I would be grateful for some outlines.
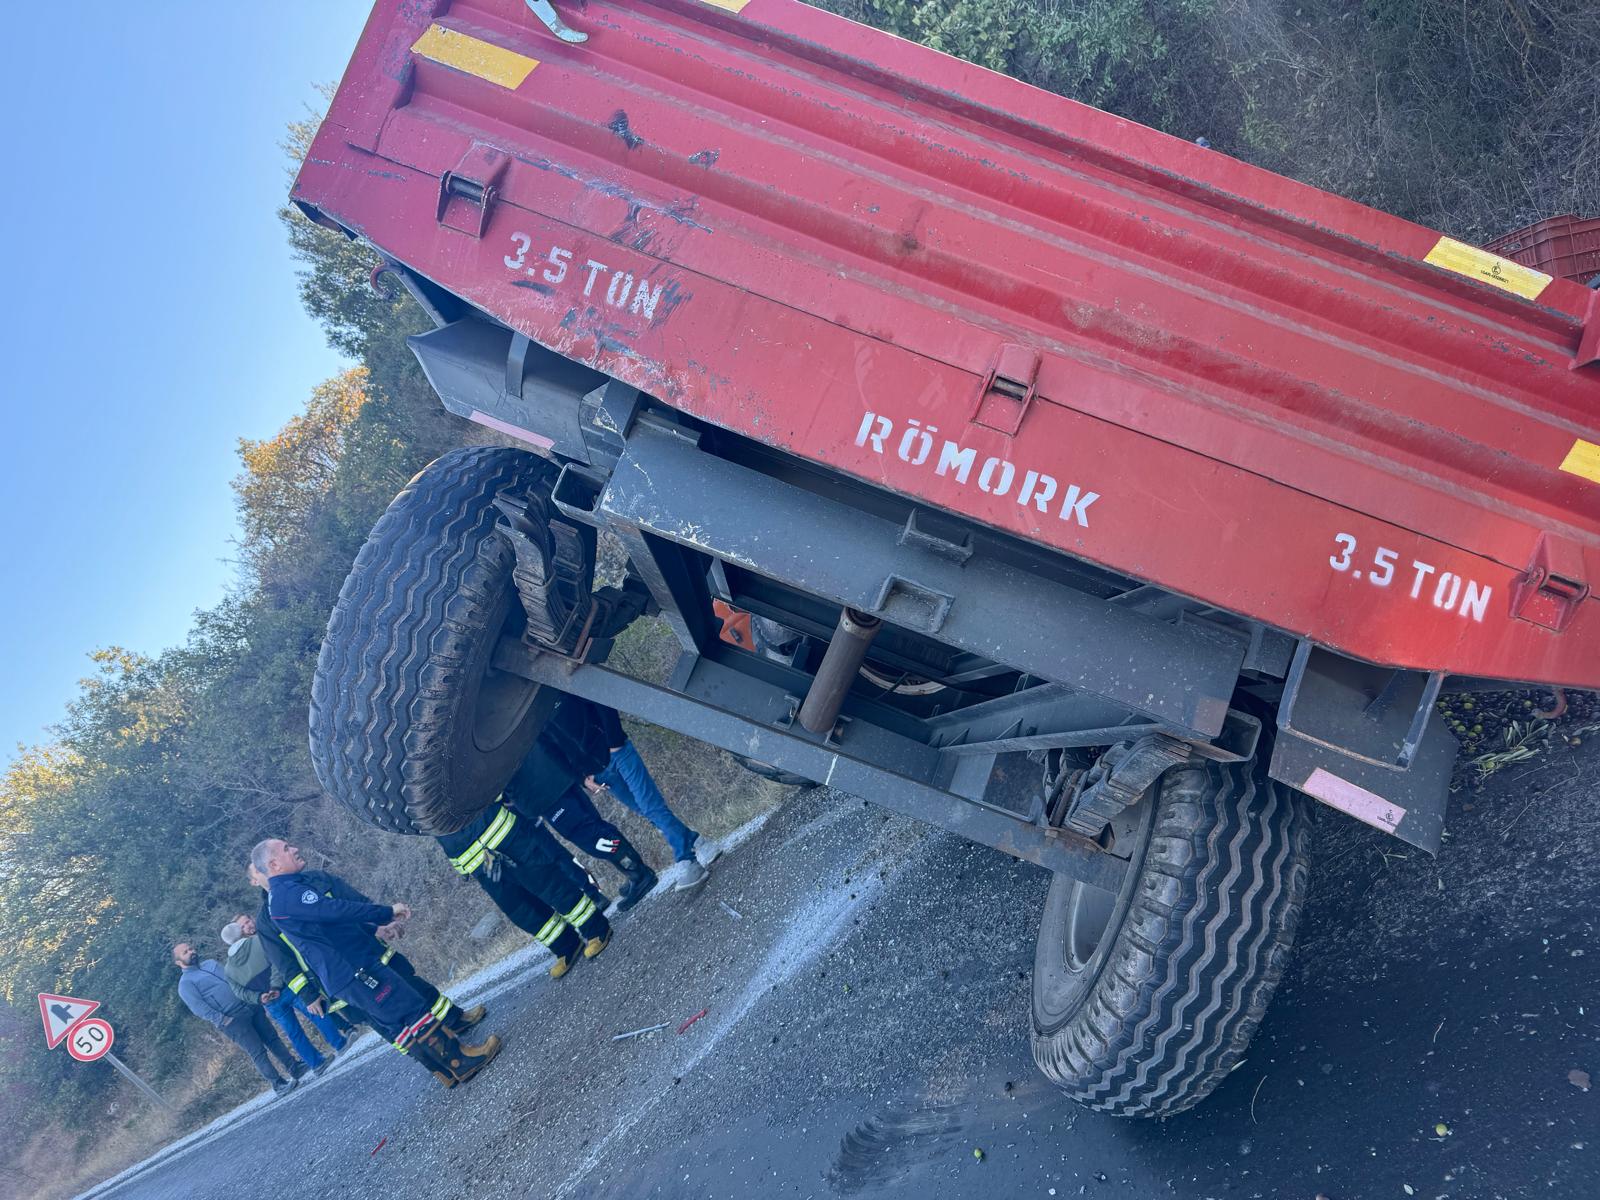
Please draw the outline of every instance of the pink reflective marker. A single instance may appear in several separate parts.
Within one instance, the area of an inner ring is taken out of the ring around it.
[[[475,409],[468,416],[469,420],[484,425],[510,437],[544,449],[551,449],[555,444],[550,438],[512,425]]]
[[[1301,790],[1331,806],[1363,822],[1392,834],[1406,815],[1406,810],[1376,794],[1318,767],[1310,774],[1301,786]]]

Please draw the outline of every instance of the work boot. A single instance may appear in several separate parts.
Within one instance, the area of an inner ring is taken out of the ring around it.
[[[655,871],[645,864],[631,845],[624,842],[617,857],[612,863],[626,876],[626,883],[617,898],[617,911],[625,911],[636,905],[653,890],[659,880]]]
[[[590,938],[584,946],[583,957],[587,959],[594,958],[604,950],[611,939],[611,930],[608,928],[603,935]]]
[[[452,1088],[471,1079],[498,1054],[502,1044],[499,1036],[491,1036],[479,1045],[465,1045],[442,1024],[436,1023],[425,1033],[411,1044],[410,1053],[434,1074],[446,1088]]]
[[[559,979],[566,974],[579,956],[575,953],[567,956],[557,956],[549,971],[550,976],[555,979]]]
[[[469,1009],[465,1009],[453,1005],[445,1021],[446,1027],[453,1033],[459,1035],[466,1032],[483,1020],[487,1013],[485,1004],[479,1004]]]

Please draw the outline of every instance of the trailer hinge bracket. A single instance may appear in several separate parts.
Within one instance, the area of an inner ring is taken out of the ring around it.
[[[1592,290],[1571,369],[1576,369],[1600,362],[1600,274],[1589,283]]]
[[[1564,631],[1590,593],[1586,578],[1582,551],[1574,543],[1545,531],[1540,536],[1530,565],[1512,587],[1511,610],[1514,617],[1557,632]]]
[[[454,169],[444,172],[440,178],[436,214],[437,224],[482,239],[498,194],[498,187],[511,160],[507,153],[487,143],[475,142]]]
[[[1036,349],[1008,343],[1001,346],[987,374],[972,418],[972,422],[1014,437],[1019,430],[1027,410],[1036,394],[1041,357]]]

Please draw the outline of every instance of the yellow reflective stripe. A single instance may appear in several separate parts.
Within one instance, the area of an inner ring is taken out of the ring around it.
[[[556,915],[550,918],[535,936],[537,941],[549,947],[559,936],[566,923],[563,917]]]
[[[483,863],[488,850],[496,848],[502,843],[515,823],[516,816],[510,809],[502,807],[484,833],[465,850],[451,860],[456,871],[463,875],[469,875]]]
[[[1531,300],[1536,298],[1552,281],[1552,276],[1489,252],[1447,237],[1441,237],[1425,257],[1424,262]]]
[[[303,957],[287,936],[280,931],[279,936],[286,946],[290,949],[303,972],[309,972],[309,966]]]
[[[346,1001],[342,1000],[338,1000],[325,1010],[330,1014],[337,1013],[347,1006]]]
[[[432,1007],[431,1012],[435,1018],[442,1021],[446,1018],[452,1005],[450,1000],[441,994]]]
[[[1596,483],[1600,483],[1600,445],[1583,439],[1577,439],[1560,466],[1561,471],[1573,474]]]
[[[539,64],[538,60],[498,45],[434,23],[410,48],[416,55],[514,91]]]
[[[395,955],[396,951],[395,947],[389,947],[380,958],[379,965],[387,965]]]
[[[467,849],[451,860],[455,870],[462,875],[470,875],[482,862],[485,856],[485,852],[480,839],[472,843]]]
[[[304,973],[299,973],[292,979],[288,981],[287,985],[291,992],[298,994],[308,983],[308,976]]]
[[[575,926],[579,926],[591,916],[596,910],[595,903],[587,896],[583,896],[571,911],[563,915],[566,921]]]
[[[510,809],[502,807],[499,813],[483,836],[483,843],[490,849],[497,848],[509,833],[515,822],[516,816]]]

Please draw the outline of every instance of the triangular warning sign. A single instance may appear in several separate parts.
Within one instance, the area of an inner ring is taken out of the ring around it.
[[[73,1027],[96,1010],[100,1005],[99,1001],[42,993],[39,1000],[48,1048],[53,1050],[67,1037]]]

